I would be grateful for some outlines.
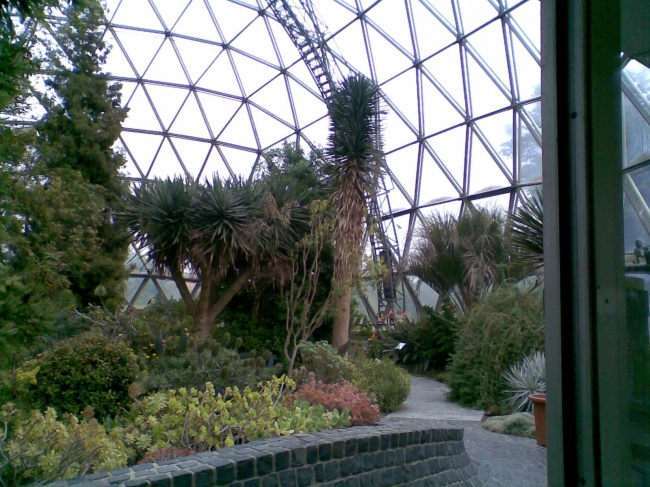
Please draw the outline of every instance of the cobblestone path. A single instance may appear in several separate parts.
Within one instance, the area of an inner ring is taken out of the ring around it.
[[[446,400],[446,385],[428,378],[412,377],[411,392],[402,409],[383,418],[382,422],[396,422],[426,421],[440,427],[463,427],[465,431],[464,439],[466,450],[471,458],[479,466],[481,478],[487,487],[546,487],[546,449],[537,445],[535,440],[516,436],[506,435],[490,432],[482,428],[480,422],[483,412],[465,408]]]

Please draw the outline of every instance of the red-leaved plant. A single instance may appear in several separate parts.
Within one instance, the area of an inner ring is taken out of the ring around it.
[[[379,406],[365,393],[361,391],[353,384],[347,381],[343,381],[332,384],[326,384],[321,381],[312,381],[302,385],[294,394],[286,398],[285,403],[292,403],[298,400],[304,400],[308,402],[312,405],[320,404],[327,410],[337,409],[341,412],[346,409],[350,412],[351,426],[370,425],[377,423],[380,418]]]

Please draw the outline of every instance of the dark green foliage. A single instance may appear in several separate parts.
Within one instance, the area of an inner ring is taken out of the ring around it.
[[[441,311],[437,312],[430,308],[426,308],[426,317],[415,320],[405,320],[396,324],[395,329],[382,332],[378,339],[378,345],[373,348],[379,351],[379,356],[384,357],[388,356],[397,362],[414,368],[418,372],[424,372],[430,369],[441,370],[445,368],[450,356],[453,352],[458,324],[451,305],[445,302],[442,306]],[[405,343],[404,347],[398,350],[396,348],[399,343]]]
[[[500,407],[506,400],[505,392],[507,388],[502,375],[513,365],[518,363],[523,356],[544,348],[544,322],[542,312],[542,297],[540,292],[527,292],[514,285],[505,285],[476,304],[461,321],[455,352],[452,356],[448,384],[451,389],[451,398],[465,405],[480,408]]]
[[[426,219],[419,231],[414,251],[411,257],[411,271],[439,293],[447,298],[460,312],[471,306],[493,286],[497,286],[513,273],[502,211],[495,209],[470,209],[459,216],[434,214]]]
[[[355,368],[353,364],[338,354],[336,350],[327,342],[321,341],[319,342],[301,342],[298,348],[300,359],[302,363],[309,372],[314,374],[315,380],[323,382],[327,384],[333,384],[345,380],[352,380],[355,372]]]
[[[396,365],[389,359],[382,360],[368,359],[358,359],[354,361],[356,368],[353,382],[362,390],[376,399],[382,413],[389,413],[398,410],[407,398],[410,392],[410,377],[408,373]]]
[[[61,413],[70,413],[78,415],[89,406],[94,409],[96,417],[103,418],[117,414],[121,408],[127,408],[131,402],[128,390],[137,378],[136,358],[130,349],[122,342],[110,339],[98,334],[87,333],[58,343],[51,349],[41,354],[37,359],[28,362],[21,367],[25,373],[37,369],[35,384],[23,379],[22,385],[27,403],[32,407],[43,410],[48,407],[53,407]]]
[[[522,204],[511,217],[510,226],[511,238],[515,253],[517,251],[516,258],[530,265],[534,270],[543,267],[544,258],[543,253],[543,198],[541,192],[537,191],[526,200]]]

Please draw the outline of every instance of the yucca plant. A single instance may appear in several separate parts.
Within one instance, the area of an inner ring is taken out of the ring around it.
[[[509,404],[515,411],[529,412],[533,407],[528,398],[531,394],[546,393],[545,368],[545,356],[543,352],[535,351],[532,355],[524,356],[521,363],[512,366],[504,375],[504,379],[507,385],[510,389],[506,391],[510,395]]]
[[[230,301],[251,279],[265,270],[273,269],[273,274],[280,275],[287,266],[288,251],[308,228],[309,216],[300,199],[289,183],[266,183],[262,181],[246,181],[235,178],[222,180],[215,176],[211,182],[199,184],[190,179],[177,178],[144,182],[127,197],[126,209],[122,216],[129,228],[134,242],[144,249],[158,272],[165,273],[173,278],[197,330],[203,338],[207,337],[214,320]],[[200,279],[201,291],[198,300],[194,299],[185,279],[186,271]]]
[[[329,141],[327,150],[328,162],[326,169],[332,183],[335,214],[334,239],[335,243],[334,279],[338,290],[334,307],[336,313],[333,329],[332,345],[338,349],[348,342],[352,285],[356,273],[361,264],[364,217],[366,213],[365,194],[373,194],[381,168],[381,135],[379,121],[379,90],[376,84],[362,75],[355,75],[346,79],[334,89],[329,102],[330,128]]]

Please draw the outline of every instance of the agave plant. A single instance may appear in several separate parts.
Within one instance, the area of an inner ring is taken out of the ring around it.
[[[509,405],[516,411],[528,412],[533,408],[528,398],[531,394],[546,393],[545,368],[545,356],[543,352],[537,351],[530,355],[523,357],[522,362],[511,367],[504,375],[504,379],[509,388],[506,392],[510,394]]]

